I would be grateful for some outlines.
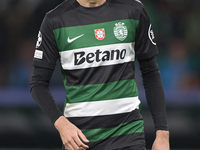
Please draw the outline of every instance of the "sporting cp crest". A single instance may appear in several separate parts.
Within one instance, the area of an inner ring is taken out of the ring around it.
[[[95,37],[99,40],[103,40],[105,37],[105,32],[104,28],[100,29],[96,29],[95,32]]]
[[[120,23],[116,23],[114,29],[114,33],[115,37],[121,41],[125,40],[128,34],[128,31],[126,25],[125,27],[125,23],[119,22]]]

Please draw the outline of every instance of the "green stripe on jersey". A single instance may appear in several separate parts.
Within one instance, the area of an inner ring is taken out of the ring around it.
[[[82,130],[83,133],[87,138],[90,142],[94,142],[108,138],[115,137],[117,136],[130,134],[135,133],[142,133],[144,132],[143,121],[144,120],[138,120],[140,121],[136,121],[128,123],[124,123],[116,127],[112,128],[96,129],[86,129]]]
[[[118,20],[109,22],[94,24],[78,26],[59,28],[60,29],[55,29],[54,32],[55,37],[59,51],[63,51],[88,47],[113,44],[122,43],[126,43],[135,42],[135,38],[136,30],[139,22],[140,21],[131,19],[128,19],[124,20]],[[127,37],[122,41],[116,38],[115,34],[114,33],[114,29],[116,26],[115,24],[120,22],[125,24],[122,24],[127,27],[128,33]],[[95,30],[97,29],[104,29],[105,33],[105,38],[101,40],[98,40],[95,36]],[[73,41],[68,42],[68,38]]]
[[[89,85],[75,86],[65,86],[66,92],[66,99],[67,103],[73,103],[84,102],[97,101],[108,100],[124,98],[130,97],[134,97],[138,96],[138,92],[136,83],[135,79],[130,79],[132,80],[124,80],[113,82],[106,83],[100,84]]]

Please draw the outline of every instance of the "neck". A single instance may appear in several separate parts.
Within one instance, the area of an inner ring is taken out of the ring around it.
[[[81,5],[85,7],[97,7],[101,5],[107,1],[105,0],[77,0],[77,2]]]

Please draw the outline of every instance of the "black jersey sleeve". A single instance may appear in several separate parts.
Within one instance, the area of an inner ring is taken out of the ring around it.
[[[149,17],[145,8],[144,5],[140,4],[142,5],[140,16],[138,27],[136,32],[135,45],[136,58],[139,59],[147,59],[152,57],[158,54],[157,45],[156,47],[155,37],[152,29],[152,25],[151,25]]]
[[[53,19],[49,19],[48,16],[49,15],[46,15],[41,25],[40,30],[38,36],[38,40],[36,46],[36,48],[34,56],[33,65],[39,67],[53,69],[55,68],[56,62],[59,56],[59,54],[55,38],[53,31],[53,23],[50,21]]]
[[[36,48],[33,61],[34,69],[30,85],[30,89],[32,96],[37,103],[44,112],[49,116],[50,120],[54,123],[62,114],[60,110],[59,110],[51,93],[49,89],[49,83],[53,72],[55,68],[56,62],[59,56],[59,54],[55,38],[53,31],[53,26],[52,19],[49,19],[47,14],[44,19],[40,28],[39,34],[38,35],[38,40],[36,44]]]
[[[166,118],[166,110],[165,97],[162,83],[160,73],[156,59],[156,55],[158,54],[157,44],[156,46],[155,38],[150,21],[148,14],[145,7],[141,3],[141,10],[139,22],[138,27],[136,32],[135,47],[136,58],[138,59],[143,80],[143,85],[144,85],[147,102],[151,112],[153,119],[155,127],[155,130],[169,130]]]
[[[143,82],[144,87],[147,101],[149,107],[152,115],[155,127],[155,130],[169,130],[166,118],[166,108],[164,92],[159,69],[156,59],[156,56],[153,57],[148,59],[143,60],[139,60],[140,68],[142,74]]]
[[[49,89],[49,84],[52,74],[54,70],[52,69],[50,69],[38,67],[35,66],[30,85],[30,89],[32,96],[37,103],[43,111],[45,113],[46,113],[52,122],[53,124],[62,114],[55,102],[55,101]]]

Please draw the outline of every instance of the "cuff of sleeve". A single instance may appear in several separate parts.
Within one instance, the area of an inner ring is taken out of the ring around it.
[[[155,131],[160,130],[170,131],[169,130],[169,129],[168,125],[164,125],[166,126],[155,126]]]
[[[51,118],[51,122],[54,124],[59,117],[63,116],[63,114],[59,111]]]

